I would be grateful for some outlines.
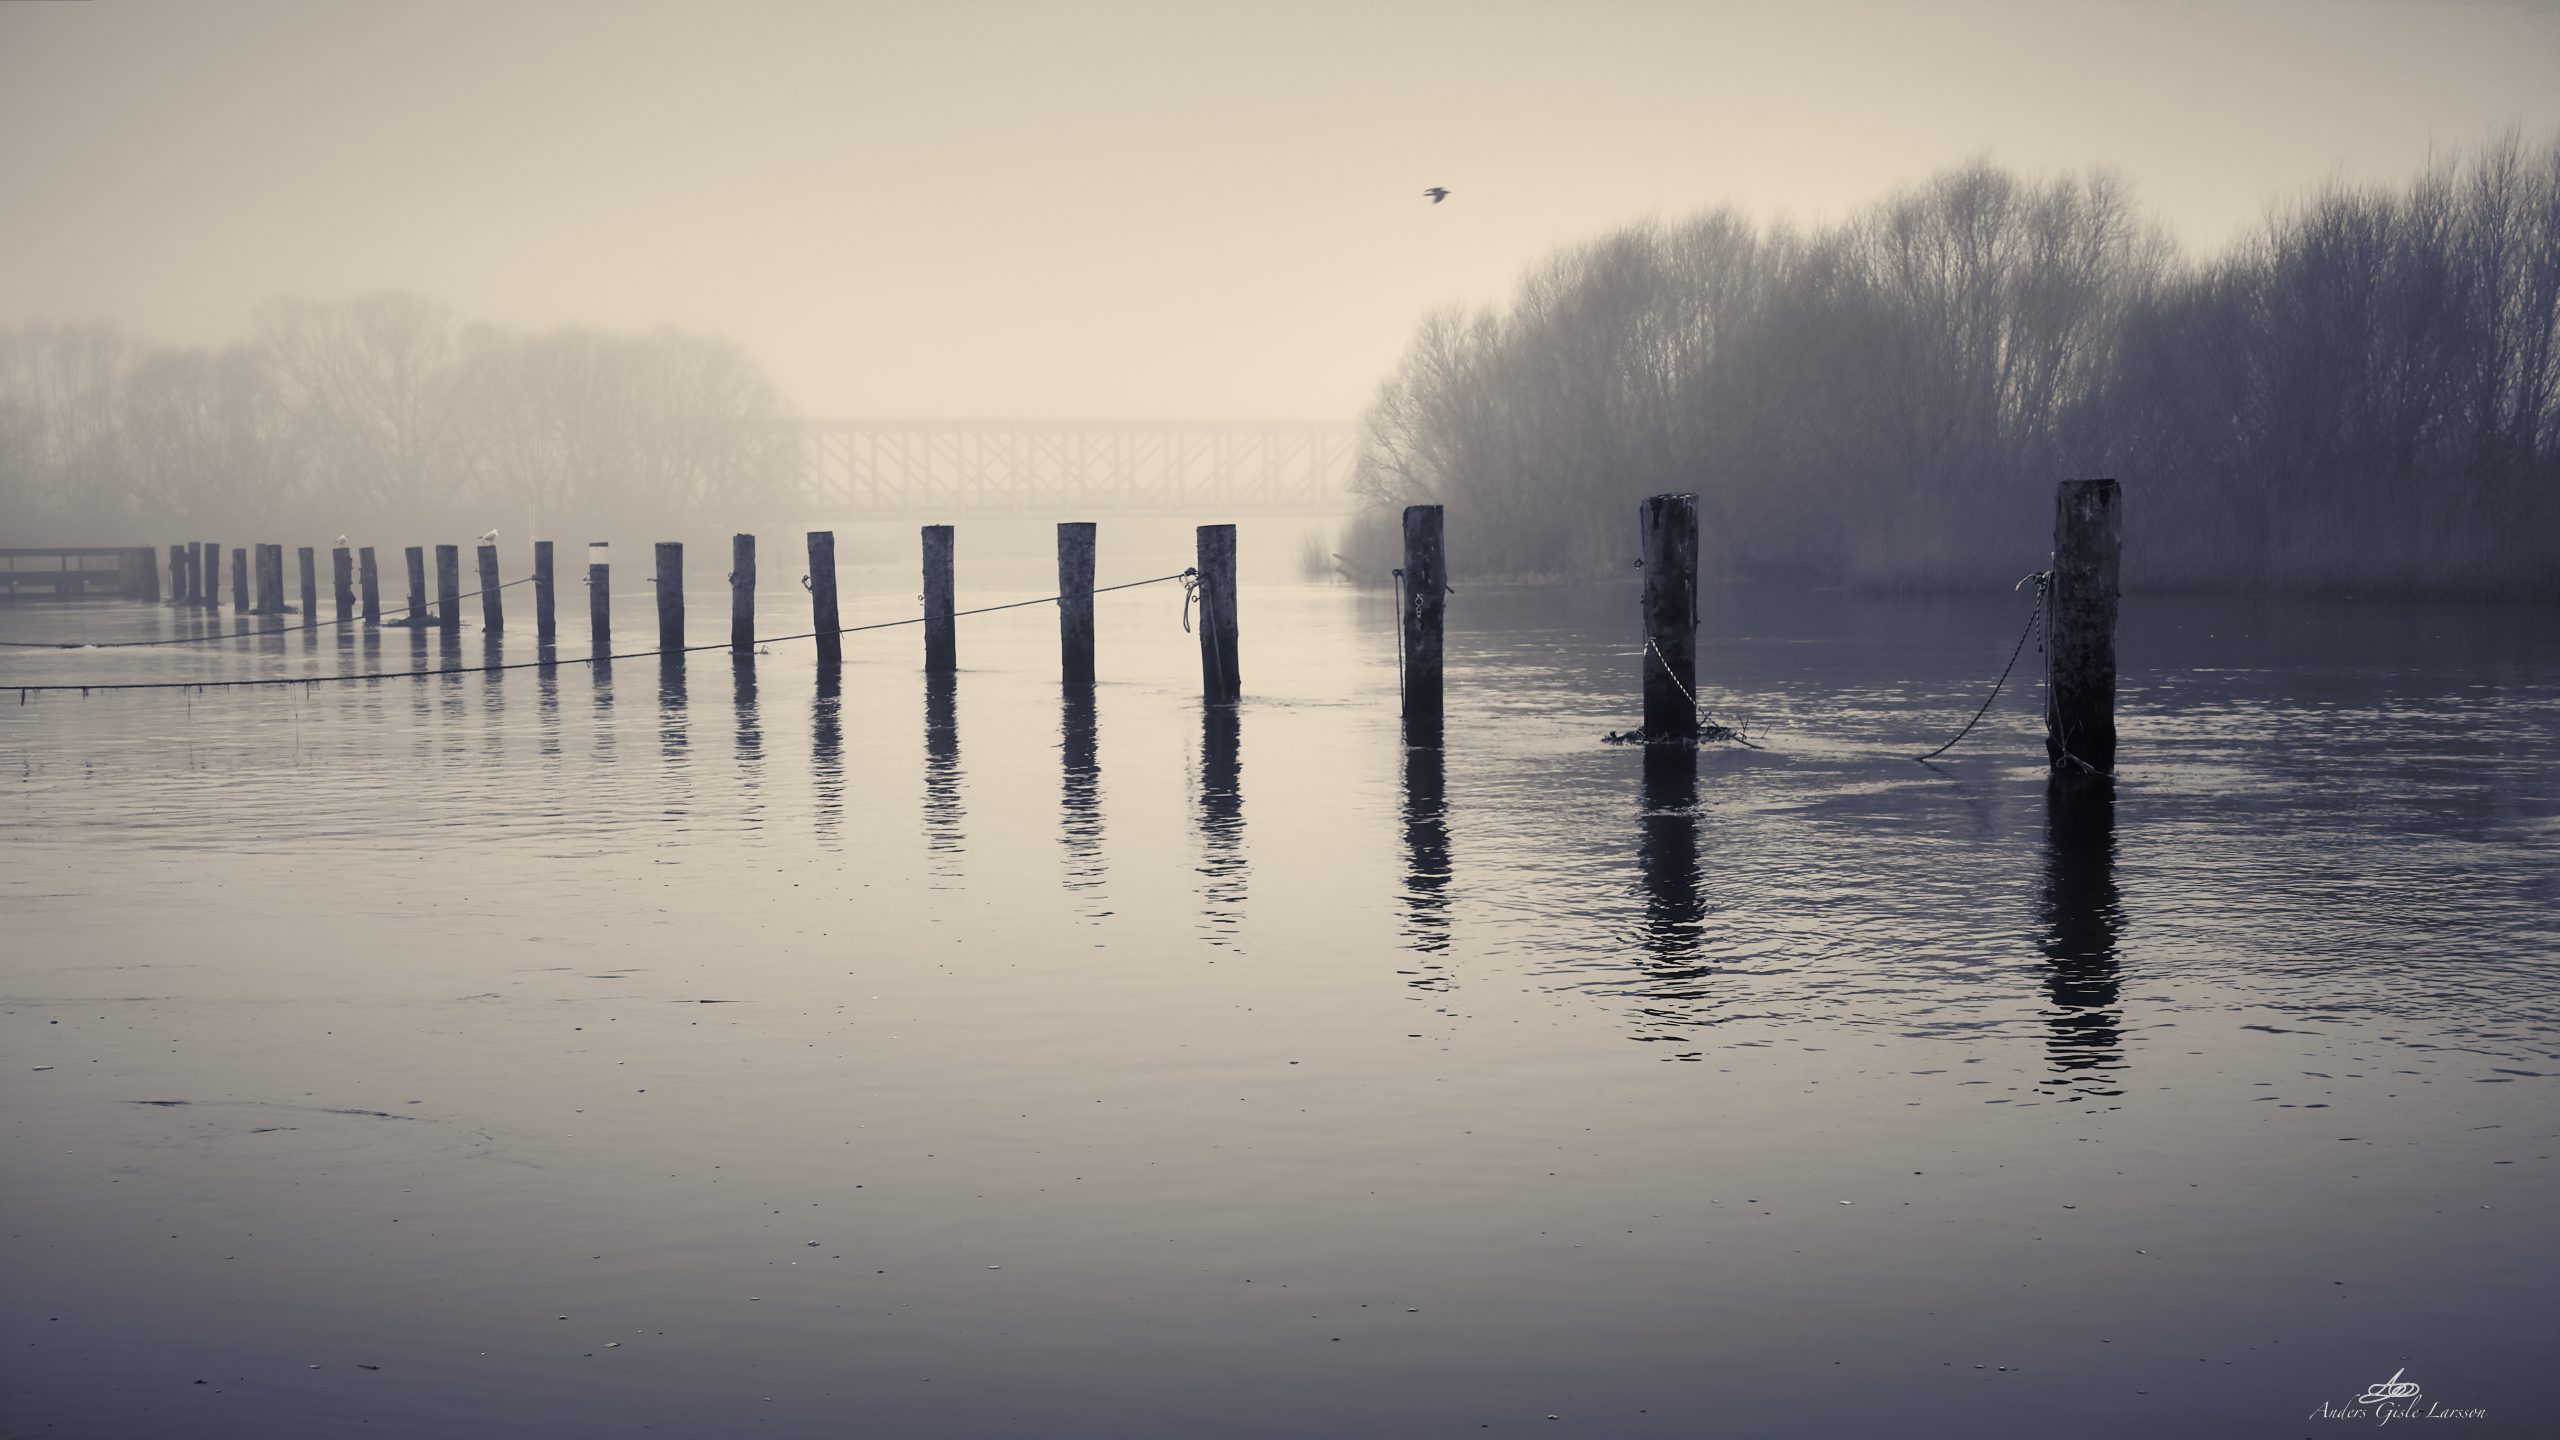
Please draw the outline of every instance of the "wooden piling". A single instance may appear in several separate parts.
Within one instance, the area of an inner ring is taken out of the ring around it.
[[[435,547],[437,593],[436,617],[438,628],[448,631],[459,631],[459,549],[458,545],[444,544]]]
[[[379,625],[381,617],[380,580],[375,547],[365,546],[358,549],[361,617],[368,627]]]
[[[922,526],[923,591],[925,655],[925,669],[930,674],[956,671],[956,604],[953,572],[955,543],[953,527],[947,525]]]
[[[494,543],[482,543],[477,548],[477,565],[483,615],[484,634],[498,637],[503,631],[503,596],[499,574],[498,550]]]
[[[538,646],[548,648],[556,644],[555,593],[555,558],[553,541],[537,539],[534,543],[534,589]]]
[[[298,587],[301,613],[305,625],[317,623],[318,607],[318,595],[315,547],[304,546],[297,549]]]
[[[1399,593],[1403,729],[1407,744],[1439,745],[1444,711],[1443,666],[1443,626],[1447,588],[1444,546],[1444,509],[1438,505],[1413,505],[1403,511],[1403,563]]]
[[[355,595],[353,587],[353,555],[347,546],[339,545],[332,549],[332,590],[336,621],[343,626],[355,618]]]
[[[1698,513],[1695,493],[1652,495],[1640,507],[1640,551],[1643,573],[1641,603],[1647,650],[1642,658],[1644,733],[1648,740],[1693,742],[1699,734],[1696,669]]]
[[[221,601],[221,547],[218,542],[203,542],[202,563],[200,570],[201,588],[200,603],[211,609],[219,610]]]
[[[408,612],[403,624],[419,628],[427,623],[426,576],[424,549],[412,545],[404,550],[407,574]]]
[[[1236,597],[1236,528],[1233,524],[1200,525],[1196,530],[1198,628],[1203,674],[1204,700],[1210,703],[1234,703],[1241,694]]]
[[[203,556],[203,542],[186,542],[184,549],[184,585],[177,598],[183,603],[200,607],[204,601]]]
[[[259,543],[254,550],[254,581],[257,612],[264,615],[281,615],[285,609],[283,561],[283,546],[273,543]]]
[[[1089,685],[1095,680],[1095,640],[1094,595],[1097,526],[1091,522],[1059,522],[1056,531],[1062,681],[1069,685]]]
[[[817,658],[822,667],[838,665],[841,659],[841,629],[838,608],[833,533],[829,531],[807,531],[808,578]]]
[[[168,549],[168,573],[167,604],[184,604],[187,599],[185,582],[186,570],[186,553],[184,544],[172,544]]]
[[[161,597],[157,547],[144,545],[134,551],[133,574],[135,586],[134,597],[149,603],[158,603]]]
[[[590,542],[588,572],[591,633],[591,656],[601,663],[611,652],[610,587],[610,563],[598,557],[606,553],[603,542]]]
[[[249,549],[235,545],[231,553],[233,608],[238,613],[252,613],[250,590],[251,570]]]
[[[656,560],[655,583],[659,631],[658,648],[663,658],[673,659],[680,656],[685,644],[685,606],[683,586],[683,546],[681,542],[658,542],[655,548]]]
[[[733,534],[733,555],[729,581],[732,602],[731,647],[734,655],[752,656],[755,643],[756,540],[754,534]]]
[[[2051,587],[2047,745],[2049,763],[2059,771],[2111,773],[2115,765],[2116,733],[2113,711],[2116,676],[2115,632],[2120,607],[2119,584],[2122,525],[2119,486],[2113,478],[2061,482],[2057,490]]]

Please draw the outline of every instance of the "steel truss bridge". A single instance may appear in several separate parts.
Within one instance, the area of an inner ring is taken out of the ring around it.
[[[937,520],[990,512],[1074,519],[1137,515],[1196,516],[1206,521],[1241,515],[1321,515],[1347,511],[1355,429],[1342,424],[1044,421],[811,420],[797,422],[805,513],[815,517]]]

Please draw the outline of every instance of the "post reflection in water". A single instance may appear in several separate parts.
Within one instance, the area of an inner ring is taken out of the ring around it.
[[[2120,981],[2117,951],[2126,922],[2115,877],[2114,793],[2112,778],[2055,775],[2047,784],[2042,885],[2039,896],[2039,943],[2048,960],[2048,1061],[2055,1074],[2043,1083],[2093,1097],[2115,1097],[2124,1093],[2114,1073],[2124,1068],[2119,1001]]]
[[[957,858],[965,848],[956,709],[956,674],[939,670],[925,675],[925,726],[926,754],[924,800],[924,827],[928,850],[941,859],[938,868],[945,874],[956,874]]]
[[[599,763],[611,761],[616,748],[613,672],[611,661],[599,659],[590,662],[593,704],[595,713],[594,751]]]
[[[742,821],[749,830],[760,828],[762,821],[761,770],[763,757],[757,678],[753,655],[732,653],[734,710],[736,719],[735,746],[739,766]]]
[[[663,813],[674,817],[690,813],[690,787],[676,784],[688,777],[689,746],[686,668],[681,653],[660,656],[659,671],[659,727],[660,753],[668,768],[670,784]]]
[[[1236,705],[1212,703],[1203,706],[1199,804],[1205,932],[1212,943],[1232,944],[1246,894],[1247,864],[1243,853],[1243,823],[1240,782],[1240,718]]]
[[[1700,878],[1697,797],[1698,754],[1694,745],[1657,744],[1644,746],[1638,862],[1644,891],[1642,983],[1632,990],[1645,1040],[1676,1042],[1687,1040],[1686,1030],[1702,1021],[1714,967],[1700,961],[1706,909]],[[1688,1051],[1674,1058],[1696,1060],[1701,1052]]]
[[[1447,952],[1450,940],[1448,889],[1452,875],[1445,800],[1445,754],[1438,744],[1411,743],[1405,746],[1403,772],[1403,815],[1407,868],[1403,897],[1407,945],[1416,952],[1436,956]],[[1435,979],[1412,982],[1419,988],[1442,988],[1444,981]]]
[[[1104,828],[1099,803],[1099,771],[1094,688],[1090,682],[1067,682],[1063,687],[1061,731],[1062,797],[1061,840],[1065,856],[1064,884],[1071,890],[1099,889],[1105,876],[1103,840]]]
[[[832,841],[837,837],[842,818],[844,782],[842,756],[841,707],[841,663],[821,659],[817,664],[812,705],[812,768],[816,831],[821,839]]]

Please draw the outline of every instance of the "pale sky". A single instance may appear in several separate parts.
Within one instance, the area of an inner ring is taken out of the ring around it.
[[[2193,248],[2218,247],[2280,199],[2331,178],[2394,180],[2508,126],[2560,130],[2560,3],[2286,0],[2179,3],[1368,4],[932,3],[93,3],[0,3],[0,321],[109,319],[150,338],[210,345],[242,336],[262,299],[416,290],[475,320],[719,331],[760,357],[802,414],[859,416],[1351,420],[1434,305],[1496,301],[1548,249],[1633,220],[1731,204],[1757,216],[1821,222],[1976,154],[2030,173],[2109,165]]]

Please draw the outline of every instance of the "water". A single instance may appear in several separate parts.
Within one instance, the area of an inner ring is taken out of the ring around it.
[[[272,690],[37,697],[0,718],[4,1168],[0,1166],[0,1430],[10,1435],[1031,1435],[2323,1434],[2313,1415],[2402,1370],[2476,1435],[2549,1432],[2560,978],[2560,647],[2548,610],[2134,598],[2125,627],[2122,776],[2111,794],[2047,792],[2030,686],[1936,768],[1911,764],[1969,714],[2023,621],[2021,604],[1718,591],[1706,601],[1705,703],[1767,746],[1668,758],[1595,742],[1634,721],[1631,589],[1453,596],[1446,752],[1399,747],[1389,601],[1340,589],[1247,586],[1241,708],[1205,714],[1174,587],[1103,596],[1099,689],[1061,701],[1049,611],[964,619],[957,680],[929,686],[914,629],[850,637],[840,683],[822,687],[802,644],[735,672],[728,657]],[[463,636],[282,637],[187,650],[4,654],[8,680],[295,673],[485,659]],[[136,606],[9,607],[0,636],[144,634],[178,622]],[[854,578],[845,623],[913,614],[912,577],[890,567]],[[726,634],[718,577],[690,601],[697,641]],[[765,596],[768,632],[802,628],[797,585]],[[621,642],[647,645],[646,595],[625,597]],[[498,658],[533,658],[521,612]],[[963,569],[964,604],[1008,594]]]

